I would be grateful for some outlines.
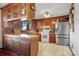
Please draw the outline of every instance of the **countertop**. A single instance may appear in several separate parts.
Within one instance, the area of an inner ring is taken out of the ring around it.
[[[25,38],[34,38],[39,36],[37,35],[29,35],[31,34],[27,35],[29,34],[24,34],[16,35],[8,34],[4,34],[4,36],[13,37]]]

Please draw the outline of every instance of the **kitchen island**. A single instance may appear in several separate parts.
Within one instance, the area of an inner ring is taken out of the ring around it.
[[[37,35],[27,35],[29,34],[22,35],[24,34],[20,35],[12,35],[6,34],[4,35],[3,36],[3,48],[11,51],[17,54],[17,55],[24,56],[36,56],[38,53],[39,44],[38,46],[39,43],[39,36]]]

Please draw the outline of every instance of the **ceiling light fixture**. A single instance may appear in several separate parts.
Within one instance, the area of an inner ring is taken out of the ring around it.
[[[45,19],[46,18],[50,17],[50,14],[46,11],[44,15]]]

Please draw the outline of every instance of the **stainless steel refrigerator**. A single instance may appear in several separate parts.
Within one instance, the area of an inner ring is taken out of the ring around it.
[[[69,24],[68,22],[57,22],[56,25],[57,26],[56,30],[55,34],[56,32],[56,44],[61,45],[69,45],[70,37],[70,31],[69,27],[70,29]]]

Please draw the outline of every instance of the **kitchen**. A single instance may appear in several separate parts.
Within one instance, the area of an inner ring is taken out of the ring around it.
[[[42,56],[42,54],[40,54],[39,50],[41,49],[40,46],[42,43],[49,44],[55,44],[59,46],[68,47],[70,44],[70,30],[69,15],[73,13],[71,13],[73,5],[74,4],[68,4],[70,3],[65,4],[64,2],[64,4],[60,3],[59,4],[55,3],[55,4],[53,3],[49,4],[45,3],[47,4],[29,3],[15,3],[5,4],[4,2],[4,6],[1,9],[1,18],[0,22],[3,22],[1,23],[2,27],[1,26],[2,30],[2,42],[0,47],[2,48],[1,51],[0,55],[3,56],[40,56],[38,55]],[[58,7],[57,8],[56,11],[59,7],[59,13],[54,13],[55,9],[52,13],[55,15],[52,16],[50,11],[48,10],[44,10],[43,7],[51,10],[55,8],[54,5]],[[70,51],[70,55],[72,55],[72,53],[70,49],[71,48],[67,49]],[[65,8],[62,7],[66,6],[65,7]],[[45,11],[40,11],[43,10]],[[64,12],[65,11],[67,12]],[[44,13],[41,13],[42,12]],[[66,14],[63,14],[64,13]],[[42,46],[43,48],[43,45]]]

